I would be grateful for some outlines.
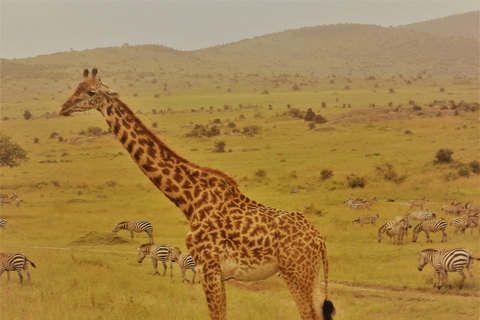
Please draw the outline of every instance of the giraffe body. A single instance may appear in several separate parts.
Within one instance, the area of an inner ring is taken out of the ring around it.
[[[302,319],[330,319],[334,309],[327,295],[328,264],[324,240],[316,229],[301,213],[284,211],[262,205],[241,193],[235,180],[219,170],[201,167],[181,157],[150,131],[118,97],[116,92],[96,78],[97,70],[93,68],[92,77],[88,77],[88,70],[84,70],[84,79],[63,105],[59,113],[67,116],[74,112],[96,109],[101,112],[110,128],[138,166],[159,190],[181,210],[190,223],[190,228],[186,238],[186,245],[196,265],[201,270],[200,277],[209,308],[211,319],[226,319],[226,298],[224,282],[231,279],[249,281],[265,279],[280,271],[295,300]],[[320,280],[322,263],[325,277],[325,301],[321,300]]]

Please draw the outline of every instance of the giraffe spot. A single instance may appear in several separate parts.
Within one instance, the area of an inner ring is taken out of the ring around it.
[[[127,141],[128,137],[127,133],[125,132],[127,131],[124,131],[122,137],[120,138],[120,142],[123,144]]]
[[[128,121],[124,118],[123,117],[122,122],[123,126],[127,129],[131,129],[131,125],[130,125],[129,121]]]
[[[170,170],[168,169],[162,169],[162,174],[166,175],[166,176],[170,175]]]
[[[127,149],[130,154],[131,154],[136,143],[136,142],[132,140],[127,146]]]
[[[136,139],[137,136],[135,132],[131,131],[130,132],[130,136],[134,139]]]
[[[142,148],[138,148],[136,152],[134,154],[134,158],[138,163],[140,160],[142,155],[144,154],[144,150]]]

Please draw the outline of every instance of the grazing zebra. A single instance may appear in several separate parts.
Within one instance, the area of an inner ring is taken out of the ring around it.
[[[428,212],[428,208],[425,208],[425,211],[415,212],[409,214],[408,216],[413,220],[426,221],[434,219],[436,219],[437,215],[436,213],[432,212]]]
[[[0,227],[5,228],[5,226],[7,222],[5,219],[0,219]]]
[[[378,233],[378,240],[379,244],[381,242],[383,238],[383,234],[389,230],[393,225],[396,222],[394,221],[389,221],[387,222],[379,228]],[[391,235],[387,233],[390,237],[390,241],[393,235]]]
[[[463,218],[454,218],[450,224],[452,227],[452,223],[455,227],[454,234],[458,234],[456,233],[460,230],[463,235],[465,235],[465,231],[469,224],[469,222],[467,219]],[[473,228],[472,231],[473,233]]]
[[[152,232],[153,234],[153,228],[152,224],[148,221],[125,221],[119,223],[115,225],[115,227],[113,231],[115,233],[119,231],[120,230],[126,230],[130,232],[131,233],[131,237],[133,240],[133,232],[135,232],[139,233],[144,231],[148,234],[150,239],[150,243],[154,243],[153,237]]]
[[[172,249],[170,255],[168,259],[170,260],[170,259],[175,261],[179,264],[182,274],[183,279],[182,282],[186,281],[190,283],[190,282],[185,276],[185,271],[188,269],[192,270],[193,273],[192,284],[195,283],[195,275],[196,277],[195,265],[190,253],[186,252],[187,253],[181,253],[180,249],[177,247],[173,248]]]
[[[25,254],[21,253],[16,253],[10,254],[6,253],[2,253],[0,256],[0,277],[3,272],[7,271],[8,280],[10,280],[9,271],[17,271],[20,279],[20,284],[22,284],[23,278],[21,270],[24,269],[30,281],[30,275],[28,269],[28,261],[32,267],[36,268],[35,264],[29,260]]]
[[[451,288],[447,272],[453,272],[457,271],[461,275],[462,279],[459,288],[460,290],[466,277],[463,271],[464,267],[469,271],[470,279],[470,286],[473,286],[473,276],[472,269],[474,260],[480,260],[480,257],[474,257],[472,253],[468,249],[462,248],[447,250],[441,248],[439,249],[426,249],[419,253],[419,261],[418,270],[422,271],[423,267],[429,262],[434,268],[434,288],[436,285],[435,278],[435,274],[438,274],[439,282],[438,289],[440,289],[442,285],[442,279],[444,278],[449,288]]]
[[[415,206],[419,206],[423,211],[423,205],[424,207],[425,203],[429,201],[426,195],[425,197],[420,200],[412,200],[409,202],[410,206],[410,209],[414,207]]]
[[[442,218],[441,220],[432,220],[423,222],[419,224],[414,228],[413,233],[413,242],[416,242],[418,238],[419,232],[424,231],[426,235],[427,239],[427,243],[432,241],[430,238],[429,233],[431,232],[435,232],[442,231],[443,236],[442,237],[442,242],[447,242],[447,232],[446,234],[447,221]]]
[[[139,252],[138,262],[141,263],[148,254],[149,254],[152,260],[153,266],[155,270],[155,274],[161,275],[160,274],[157,269],[158,261],[161,261],[164,267],[164,272],[162,276],[165,276],[167,268],[166,261],[170,261],[171,277],[173,276],[172,264],[172,260],[168,258],[172,248],[169,246],[164,244],[158,245],[151,243],[146,243],[137,248]]]
[[[375,218],[375,216],[364,216],[360,217],[357,219],[353,221],[353,225],[356,226],[354,225],[360,224],[363,228],[363,224],[371,224],[375,225],[376,220],[379,216],[377,213]]]
[[[396,237],[396,242],[399,246],[399,244],[403,244],[403,238],[406,233],[411,226],[410,222],[409,221],[409,217],[407,216],[408,217],[403,217],[402,219],[395,221],[394,222],[390,227],[388,227],[386,231],[389,236],[394,239],[394,245],[395,243],[395,235]]]

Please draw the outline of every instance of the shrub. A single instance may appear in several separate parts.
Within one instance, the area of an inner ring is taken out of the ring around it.
[[[215,142],[215,152],[221,153],[225,152],[225,148],[226,144],[225,141],[219,141]]]
[[[351,174],[347,176],[347,178],[348,186],[353,189],[354,188],[364,188],[366,183],[364,177],[359,177],[354,174]]]
[[[327,119],[326,119],[322,116],[318,114],[319,115],[315,115],[312,120],[317,124],[326,123],[327,121]]]
[[[452,162],[452,157],[451,157],[454,152],[452,150],[448,149],[441,149],[437,151],[435,158],[435,162],[440,163],[448,163]]]
[[[307,121],[313,121],[313,119],[316,115],[311,108],[309,108],[306,113],[304,117],[304,120]]]
[[[469,177],[470,173],[470,172],[467,167],[462,167],[458,169],[458,175],[462,177]]]
[[[472,172],[478,175],[479,173],[480,175],[480,164],[478,160],[474,160],[470,162],[469,165]]]
[[[261,127],[257,125],[251,125],[244,127],[243,133],[249,136],[253,136],[261,133]]]
[[[267,174],[265,170],[263,169],[258,169],[254,174],[255,177],[261,179],[262,179],[266,178]]]
[[[312,202],[310,205],[311,206],[305,207],[304,212],[304,214],[313,214],[318,216],[321,217],[325,216],[327,212],[324,211],[320,209],[316,209]]]
[[[324,181],[329,179],[333,177],[333,172],[332,170],[324,169],[323,169],[320,174],[321,174],[321,179]]]
[[[26,110],[23,115],[24,119],[27,120],[31,119],[32,118],[32,114],[27,110]]]

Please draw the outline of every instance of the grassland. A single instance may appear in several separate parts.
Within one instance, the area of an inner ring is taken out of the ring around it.
[[[408,201],[428,195],[428,208],[441,214],[442,206],[454,201],[479,203],[479,175],[469,171],[467,176],[458,172],[479,158],[479,112],[453,108],[450,101],[478,103],[478,79],[416,79],[412,85],[398,79],[378,79],[374,82],[361,78],[310,78],[300,91],[291,91],[292,82],[279,85],[247,81],[221,83],[220,76],[216,75],[201,85],[185,88],[180,80],[169,83],[167,91],[155,87],[150,78],[143,78],[143,86],[129,87],[129,79],[103,79],[122,94],[122,98],[159,137],[180,154],[198,164],[219,169],[235,178],[246,195],[269,206],[304,212],[326,238],[330,264],[330,295],[338,311],[335,319],[477,319],[480,314],[480,266],[475,262],[473,286],[458,290],[459,275],[450,274],[453,290],[433,289],[432,270],[428,265],[422,273],[417,270],[417,252],[430,247],[468,247],[476,256],[480,255],[479,234],[453,235],[453,227],[448,227],[449,242],[442,244],[439,234],[432,234],[433,244],[427,244],[423,233],[417,243],[411,242],[411,235],[403,246],[395,246],[387,240],[377,243],[377,227],[396,216],[409,213]],[[1,206],[1,216],[9,222],[1,231],[1,252],[24,251],[38,267],[30,270],[33,280],[20,286],[16,273],[8,283],[5,275],[0,279],[1,319],[127,319],[142,317],[208,319],[208,312],[201,286],[182,283],[179,267],[175,267],[173,279],[154,276],[149,260],[138,265],[135,247],[148,240],[147,234],[136,234],[133,241],[125,231],[114,237],[111,232],[115,223],[125,220],[148,220],[153,223],[155,242],[175,245],[186,251],[184,240],[189,226],[180,211],[152,186],[111,134],[94,135],[89,128],[106,128],[105,120],[95,111],[63,118],[54,115],[79,79],[73,78],[65,83],[36,84],[33,79],[24,91],[17,80],[6,81],[2,90],[2,131],[28,151],[29,161],[22,166],[1,171],[1,192],[9,194],[17,192],[23,201],[20,207]],[[256,283],[227,282],[229,319],[298,319],[296,308],[281,278],[273,277]],[[352,227],[351,222],[363,213],[353,212],[342,203],[350,196],[381,199],[370,212],[380,216],[377,226]],[[307,122],[291,115],[294,108],[304,112],[310,108],[330,121],[312,128]],[[222,134],[212,137],[188,137],[196,125],[217,126]],[[452,149],[453,163],[434,163],[438,149]],[[366,187],[351,189],[346,177],[352,174],[365,179]],[[397,183],[384,179],[387,166],[406,180]],[[291,195],[289,189],[311,183],[311,191]],[[214,152],[217,141],[225,141],[225,153]],[[323,180],[321,170],[331,170],[333,177]],[[33,113],[33,118],[27,121],[22,116],[25,109]],[[251,135],[244,129],[254,126],[260,133]],[[55,101],[47,88],[55,85]],[[381,120],[388,111],[391,120]],[[270,94],[260,94],[267,88]],[[388,93],[393,86],[396,93]]]

